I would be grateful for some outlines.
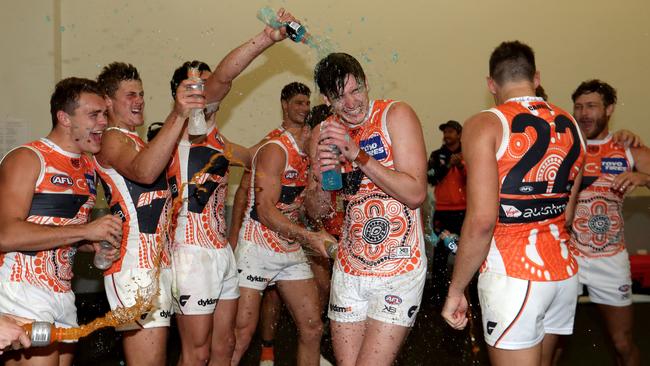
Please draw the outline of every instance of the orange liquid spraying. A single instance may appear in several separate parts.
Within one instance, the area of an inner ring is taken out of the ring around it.
[[[121,307],[111,311],[87,324],[73,328],[59,328],[52,325],[51,332],[51,341],[75,340],[88,335],[97,330],[108,327],[117,327],[134,322],[144,313],[148,312],[152,306],[152,301],[159,293],[158,281],[160,272],[160,263],[162,255],[163,244],[158,242],[157,250],[154,254],[153,263],[153,268],[150,273],[151,281],[150,285],[140,288],[137,292],[134,305],[129,307]],[[172,222],[172,214],[177,211],[183,203],[183,193],[188,184],[196,183],[200,178],[204,174],[210,169],[219,157],[224,156],[232,162],[233,158],[231,150],[227,150],[222,154],[215,154],[203,168],[193,176],[190,182],[183,182],[179,189],[179,193],[176,199],[172,203],[172,209],[167,212],[165,231],[168,231],[169,227]],[[31,331],[31,323],[25,326],[26,331]],[[206,190],[198,184],[197,184],[199,190]]]

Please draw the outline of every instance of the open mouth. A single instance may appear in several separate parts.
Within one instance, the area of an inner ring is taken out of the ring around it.
[[[90,133],[90,137],[92,140],[94,142],[98,144],[102,143],[101,142],[101,138],[103,133],[103,130],[98,130],[100,131],[93,131]]]

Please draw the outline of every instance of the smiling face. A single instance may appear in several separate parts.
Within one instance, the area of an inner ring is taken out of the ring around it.
[[[108,111],[106,102],[104,98],[96,94],[88,93],[81,93],[77,101],[78,107],[70,114],[63,111],[59,111],[60,115],[59,119],[62,120],[69,131],[69,135],[76,153],[88,152],[94,154],[99,152],[101,147],[101,137],[103,132],[107,126]]]
[[[600,94],[596,92],[583,94],[575,99],[573,114],[580,128],[588,139],[601,139],[607,136],[608,132],[608,122],[614,108],[613,104],[609,106],[605,107],[603,100]]]
[[[135,80],[125,80],[119,82],[119,87],[109,101],[109,105],[112,117],[116,124],[133,129],[144,124],[144,93],[141,81]]]
[[[302,94],[297,94],[292,97],[285,101],[286,100],[281,101],[283,112],[283,116],[285,123],[290,124],[292,126],[303,126],[305,122],[305,119],[310,110],[310,101],[309,96]]]
[[[357,79],[350,74],[347,74],[343,90],[339,95],[329,97],[325,96],[325,100],[332,106],[332,110],[344,121],[349,124],[355,125],[363,123],[366,119],[369,111],[369,100],[368,96],[367,85],[358,83]]]

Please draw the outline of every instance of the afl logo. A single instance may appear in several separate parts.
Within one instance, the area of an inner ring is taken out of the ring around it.
[[[384,241],[389,233],[389,221],[382,217],[376,217],[367,221],[364,226],[362,236],[367,243],[376,245]]]
[[[290,170],[292,171],[287,171],[285,174],[285,178],[290,180],[295,179],[298,177],[298,172],[294,170]]]
[[[532,186],[528,185],[520,186],[518,190],[522,193],[530,193],[532,192],[534,188]]]
[[[74,183],[72,179],[72,178],[67,175],[62,174],[59,174],[52,176],[50,180],[52,184],[59,186],[61,186],[72,187]]]
[[[630,290],[630,286],[626,284],[627,285],[623,285],[618,288],[619,291],[622,292],[628,292]]]
[[[385,298],[386,303],[390,304],[391,305],[398,305],[402,303],[402,299],[399,297],[395,295],[386,295]]]

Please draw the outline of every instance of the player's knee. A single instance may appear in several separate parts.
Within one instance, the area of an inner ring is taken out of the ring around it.
[[[318,318],[314,318],[316,319],[305,322],[300,326],[299,330],[299,336],[302,341],[307,343],[314,342],[320,342],[322,334],[323,328],[323,322]]]
[[[612,335],[612,340],[617,353],[622,354],[627,354],[631,352],[634,346],[633,343],[632,332],[620,332]]]
[[[226,335],[221,336],[216,344],[213,344],[212,351],[213,358],[231,358],[236,344],[234,332]]]
[[[210,358],[210,347],[209,343],[207,344],[198,346],[194,346],[192,349],[187,352],[183,352],[183,357],[189,360],[191,365],[202,364],[207,364]]]

